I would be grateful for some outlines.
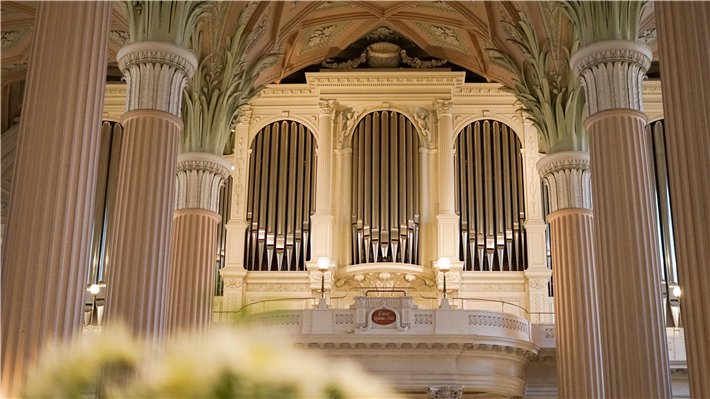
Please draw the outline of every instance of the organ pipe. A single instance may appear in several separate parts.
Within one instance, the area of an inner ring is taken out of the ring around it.
[[[521,271],[525,269],[525,247],[523,187],[521,145],[515,133],[506,125],[496,121],[483,120],[472,123],[463,129],[457,137],[455,147],[455,165],[457,184],[456,195],[457,213],[460,217],[460,234],[461,242],[459,258],[465,265],[465,270],[488,271]]]
[[[109,267],[108,248],[110,241],[108,235],[112,221],[113,212],[112,211],[115,200],[122,139],[122,127],[119,123],[104,121],[102,125],[96,187],[94,222],[89,273],[87,280],[89,285],[104,281],[107,267]]]
[[[395,262],[415,264],[418,262],[419,208],[418,198],[419,188],[417,152],[419,148],[418,136],[411,122],[402,114],[392,111],[381,111],[366,115],[355,128],[353,139],[353,182],[352,215],[353,263],[358,264],[374,262]]]
[[[312,133],[299,123],[290,121],[279,121],[264,127],[257,135],[252,143],[247,201],[247,224],[245,264],[248,271],[290,271],[305,270],[305,263],[309,258],[310,219],[315,199],[315,174],[316,169],[315,140]]]

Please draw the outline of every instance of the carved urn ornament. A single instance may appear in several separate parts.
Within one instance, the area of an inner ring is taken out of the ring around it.
[[[322,66],[333,69],[348,70],[356,68],[362,63],[367,62],[370,68],[397,68],[403,63],[414,68],[429,68],[441,66],[448,61],[435,59],[428,61],[423,61],[415,57],[409,57],[404,49],[394,42],[398,40],[398,36],[392,31],[385,27],[380,27],[368,35],[367,39],[371,41],[377,41],[369,45],[359,57],[345,62],[333,62],[333,59],[327,59],[322,62]]]
[[[401,61],[400,53],[401,49],[398,45],[388,42],[379,42],[370,45],[366,50],[367,56],[366,56],[368,64],[371,68],[395,68],[399,66]]]

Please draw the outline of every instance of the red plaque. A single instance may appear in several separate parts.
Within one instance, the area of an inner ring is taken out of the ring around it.
[[[381,309],[373,312],[371,318],[374,323],[381,325],[388,325],[394,323],[396,320],[396,313],[393,311],[385,309]]]

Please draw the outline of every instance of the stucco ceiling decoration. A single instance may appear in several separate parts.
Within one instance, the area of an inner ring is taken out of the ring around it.
[[[565,39],[560,32],[549,32],[545,28],[538,2],[509,1],[495,2],[471,1],[262,1],[256,2],[236,1],[232,2],[215,2],[216,9],[208,21],[202,21],[212,32],[203,35],[202,51],[217,48],[233,35],[239,12],[251,3],[248,29],[259,27],[259,33],[250,45],[247,60],[254,60],[265,54],[276,52],[284,55],[281,61],[263,72],[257,84],[277,82],[299,70],[336,56],[352,43],[380,26],[385,26],[406,37],[433,57],[447,60],[493,81],[508,82],[511,76],[505,69],[490,62],[485,54],[485,47],[514,51],[514,46],[509,44],[501,21],[504,17],[517,22],[519,10],[528,14],[541,40],[553,35],[553,43]],[[29,55],[36,1],[2,1],[2,32],[28,32],[21,41],[11,41],[11,33],[3,40],[2,65],[8,66],[26,62]],[[112,14],[109,56],[112,62],[126,37],[121,32],[127,32],[128,28],[122,7],[115,1]],[[640,40],[655,47],[655,20],[651,6],[646,9],[640,25]],[[9,69],[3,67],[3,79]]]

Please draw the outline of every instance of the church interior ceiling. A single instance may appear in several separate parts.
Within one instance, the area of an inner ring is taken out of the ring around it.
[[[248,48],[247,60],[254,60],[268,53],[284,54],[280,62],[262,72],[258,84],[287,82],[290,75],[338,56],[352,45],[381,27],[385,27],[401,36],[428,56],[427,60],[443,60],[492,82],[510,82],[511,74],[503,68],[491,63],[485,52],[485,48],[495,48],[506,51],[515,57],[522,57],[508,41],[503,21],[516,22],[521,11],[532,21],[541,41],[552,38],[551,43],[564,42],[567,38],[566,29],[548,32],[541,16],[540,7],[545,7],[546,2],[504,1],[498,2],[466,1],[262,1],[251,7],[248,29],[255,28],[259,31]],[[29,59],[37,1],[3,1],[1,6],[2,32],[2,57],[1,62],[3,83],[24,79]],[[206,54],[220,47],[234,32],[239,14],[250,2],[239,1],[235,2],[215,2],[210,16],[203,17],[199,23],[203,30],[201,51]],[[130,40],[125,13],[117,1],[113,8],[109,48],[109,80],[120,80],[120,75],[115,64],[117,51]],[[653,5],[645,9],[640,28],[639,40],[651,46],[656,59],[656,32]]]

